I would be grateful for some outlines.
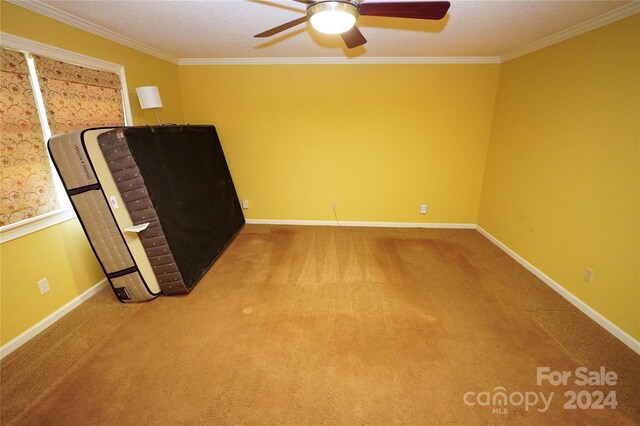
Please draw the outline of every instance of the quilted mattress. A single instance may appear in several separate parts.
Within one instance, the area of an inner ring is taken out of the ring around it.
[[[49,142],[49,151],[85,233],[118,299],[123,302],[136,302],[149,300],[160,294],[171,295],[188,293],[233,239],[244,224],[244,218],[216,131],[214,126],[147,126],[143,127],[100,128],[53,136]]]

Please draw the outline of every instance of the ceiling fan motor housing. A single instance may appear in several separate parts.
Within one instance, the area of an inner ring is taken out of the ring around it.
[[[338,34],[349,30],[355,23],[359,15],[359,2],[356,0],[329,0],[325,1],[318,1],[307,5],[307,16],[313,27],[324,33],[333,34]]]
[[[435,20],[440,20],[446,15],[450,5],[450,1],[403,1],[362,3],[358,0],[293,0],[306,5],[306,15],[258,34],[254,37],[269,37],[308,21],[318,31],[328,34],[340,34],[347,47],[351,49],[364,45],[367,41],[355,24],[359,16],[373,16],[395,18],[405,18]]]

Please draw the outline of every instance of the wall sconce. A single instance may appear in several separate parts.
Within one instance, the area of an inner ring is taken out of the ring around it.
[[[146,86],[135,88],[140,102],[141,109],[153,109],[154,112],[159,125],[161,124],[156,108],[162,108],[162,102],[160,96],[159,91],[157,86]]]

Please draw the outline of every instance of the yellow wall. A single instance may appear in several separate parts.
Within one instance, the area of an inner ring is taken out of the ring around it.
[[[640,14],[542,50],[505,63],[502,67],[479,215],[480,225],[568,290],[635,338],[640,338]],[[581,280],[586,267],[594,269],[594,279],[590,285]]]
[[[2,343],[9,341],[101,280],[104,275],[89,245],[78,221],[74,219],[60,224],[8,242],[0,246],[1,258],[1,305]],[[44,277],[48,278],[51,291],[41,296],[36,282]]]
[[[0,345],[8,342],[83,292],[104,277],[77,220],[74,219],[1,245],[0,286]],[[140,110],[134,88],[144,85],[158,85],[165,107],[159,111],[162,121],[179,123],[183,121],[181,96],[178,74],[178,66],[109,41],[2,1],[0,19],[0,30],[8,33],[123,65],[125,69],[134,124],[155,123],[155,118],[152,112]],[[44,277],[49,279],[51,291],[43,296],[39,293],[37,281]]]
[[[245,211],[247,218],[319,220],[333,220],[332,202],[336,201],[339,220],[361,221],[475,223],[499,70],[499,65],[274,65],[270,66],[180,66],[180,75],[186,121],[193,123],[211,123],[216,124],[240,198],[249,200],[251,207]],[[429,203],[429,215],[419,215],[419,203]]]

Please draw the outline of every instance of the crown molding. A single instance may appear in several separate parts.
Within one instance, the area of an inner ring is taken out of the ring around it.
[[[44,43],[28,39],[8,33],[0,31],[0,46],[50,58],[56,60],[90,68],[117,73],[120,77],[121,87],[123,95],[123,102],[125,117],[125,123],[131,124],[132,120],[125,67],[122,65],[89,56]]]
[[[69,63],[96,69],[118,73],[123,67],[122,65],[85,55],[72,51],[22,37],[13,34],[0,31],[0,45],[7,48],[24,51],[37,55],[42,56]]]
[[[614,22],[640,12],[640,1],[636,1],[594,18],[522,47],[500,56],[427,57],[363,57],[355,58],[333,57],[245,58],[180,58],[152,47],[80,18],[37,0],[5,0],[16,5],[128,47],[172,63],[180,65],[205,66],[246,65],[308,65],[331,64],[482,64],[499,64],[536,51]]]
[[[633,3],[620,7],[602,15],[591,19],[530,44],[503,55],[500,58],[500,62],[505,62],[525,55],[566,40],[625,18],[640,12],[640,1],[634,1]]]
[[[333,57],[285,57],[279,58],[275,57],[265,58],[181,58],[178,62],[179,65],[191,65],[200,66],[213,65],[217,66],[234,65],[291,65],[346,64],[360,65],[373,64],[500,64],[500,58],[496,56],[472,56],[470,57],[363,57],[355,58]]]
[[[172,55],[132,39],[63,11],[48,4],[43,3],[39,0],[5,0],[21,7],[93,34],[125,46],[175,64],[178,64],[178,58]]]

